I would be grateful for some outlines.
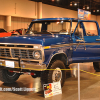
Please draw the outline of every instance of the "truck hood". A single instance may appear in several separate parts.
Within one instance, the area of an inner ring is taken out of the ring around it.
[[[63,44],[71,42],[70,41],[70,35],[56,35],[58,34],[54,35],[49,35],[45,34],[47,35],[41,34],[43,35],[39,34],[36,34],[38,35],[28,35],[18,36],[4,37],[0,38],[0,43],[11,43],[26,44],[41,44],[43,46],[47,46],[52,45]]]

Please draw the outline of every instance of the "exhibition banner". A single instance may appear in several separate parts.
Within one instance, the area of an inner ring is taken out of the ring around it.
[[[58,82],[51,83],[45,84],[43,85],[44,91],[44,96],[45,98],[50,97],[55,95],[62,94],[61,85],[60,81]]]
[[[91,12],[80,9],[78,9],[78,19],[89,20],[91,19]]]

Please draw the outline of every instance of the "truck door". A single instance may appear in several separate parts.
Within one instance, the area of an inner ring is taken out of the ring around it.
[[[95,59],[96,61],[100,59],[100,38],[98,30],[99,30],[98,23],[90,21],[87,21],[83,22],[85,21],[81,21],[77,24],[76,29],[74,32],[73,41],[73,51],[72,58],[73,62],[85,62],[83,61],[88,62],[93,62]]]

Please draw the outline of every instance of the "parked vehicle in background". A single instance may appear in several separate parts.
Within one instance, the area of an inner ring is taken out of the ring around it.
[[[24,35],[26,33],[27,29],[23,28],[19,29],[16,29],[12,31],[13,34],[11,35]]]
[[[0,28],[0,37],[2,37],[11,36],[12,34],[12,32],[8,32],[6,31],[2,28]]]
[[[8,32],[2,28],[0,28],[0,37],[4,37],[17,35],[24,35],[26,31],[27,30],[23,28],[19,29],[11,30]]]

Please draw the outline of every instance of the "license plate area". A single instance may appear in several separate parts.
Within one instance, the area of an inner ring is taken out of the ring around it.
[[[14,61],[5,61],[5,66],[7,67],[14,68],[15,66],[15,65]]]

